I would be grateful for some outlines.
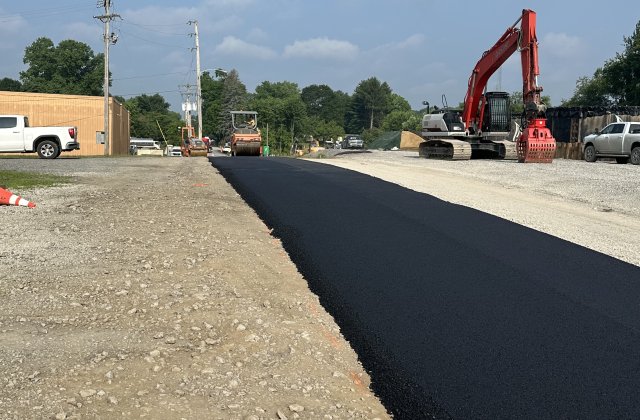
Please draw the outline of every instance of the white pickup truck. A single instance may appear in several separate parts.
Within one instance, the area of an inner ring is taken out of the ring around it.
[[[595,162],[598,158],[605,157],[615,158],[617,163],[624,164],[630,161],[634,165],[640,164],[640,123],[632,122],[617,122],[608,125],[601,130],[593,134],[587,136],[583,139],[584,153],[584,159],[588,162]]]
[[[77,127],[30,127],[28,117],[21,115],[0,115],[0,153],[32,153],[37,152],[40,158],[47,159],[54,159],[58,157],[62,151],[67,151],[76,150],[80,148],[77,138]]]

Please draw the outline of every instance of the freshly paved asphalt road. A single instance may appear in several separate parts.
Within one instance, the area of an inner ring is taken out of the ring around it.
[[[463,418],[467,419],[560,418],[589,419],[640,417],[640,268],[556,238],[498,218],[364,175],[327,165],[289,158],[234,158],[212,158],[212,162],[277,235],[325,307],[333,315],[371,375],[375,391],[395,418]]]

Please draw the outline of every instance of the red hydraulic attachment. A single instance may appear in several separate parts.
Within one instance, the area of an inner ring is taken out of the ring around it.
[[[534,162],[551,163],[555,155],[556,147],[556,142],[546,124],[545,112],[547,108],[542,104],[541,97],[542,87],[537,85],[537,78],[539,74],[538,53],[538,46],[536,32],[536,13],[529,10],[523,10],[523,15],[521,28],[522,38],[520,44],[523,79],[523,97],[527,126],[516,143],[516,148],[519,162]]]
[[[551,163],[555,154],[556,144],[551,132],[546,126],[545,107],[541,100],[542,87],[537,85],[537,78],[539,74],[538,59],[538,48],[536,32],[536,14],[533,10],[524,9],[520,18],[510,27],[506,31],[493,47],[484,53],[482,57],[477,63],[469,80],[462,118],[467,130],[473,132],[478,132],[483,117],[484,107],[483,93],[490,77],[518,48],[520,48],[523,85],[523,99],[527,126],[516,143],[518,162],[536,162]],[[520,29],[515,27],[522,20]]]

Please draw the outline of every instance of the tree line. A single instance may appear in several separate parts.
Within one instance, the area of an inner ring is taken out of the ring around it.
[[[373,77],[359,82],[351,94],[333,89],[325,84],[315,84],[301,88],[294,82],[263,82],[251,93],[241,81],[238,71],[234,69],[223,75],[204,72],[201,78],[203,108],[202,117],[203,133],[218,144],[227,140],[231,131],[230,110],[257,110],[260,126],[266,141],[267,127],[270,140],[276,150],[288,151],[294,141],[303,142],[312,137],[319,140],[335,139],[347,133],[362,134],[366,142],[385,131],[408,130],[419,131],[421,118],[427,109],[414,111],[406,100],[394,92],[388,84]],[[72,40],[62,41],[56,46],[49,38],[41,37],[25,49],[24,61],[28,68],[20,73],[20,80],[0,78],[0,90],[103,96],[103,54],[95,54],[87,44]],[[625,49],[596,70],[592,77],[582,77],[577,80],[574,95],[561,106],[591,106],[640,105],[640,21],[631,36],[624,38]],[[130,111],[131,135],[162,140],[164,135],[170,144],[178,144],[180,139],[179,127],[185,124],[180,114],[170,110],[170,104],[160,94],[144,95],[128,98],[114,96]],[[512,97],[513,114],[518,114],[522,108],[522,92],[513,92]],[[544,96],[542,100],[550,106],[550,97]]]

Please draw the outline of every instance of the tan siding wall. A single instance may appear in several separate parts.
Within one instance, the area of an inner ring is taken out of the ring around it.
[[[78,126],[78,140],[80,144],[80,151],[64,152],[64,156],[89,156],[104,155],[104,145],[96,143],[96,132],[103,132],[104,122],[104,97],[13,92],[0,91],[0,114],[7,114],[28,115],[31,126]],[[120,155],[128,153],[130,131],[129,130],[129,112],[119,103],[110,98],[110,155]]]

